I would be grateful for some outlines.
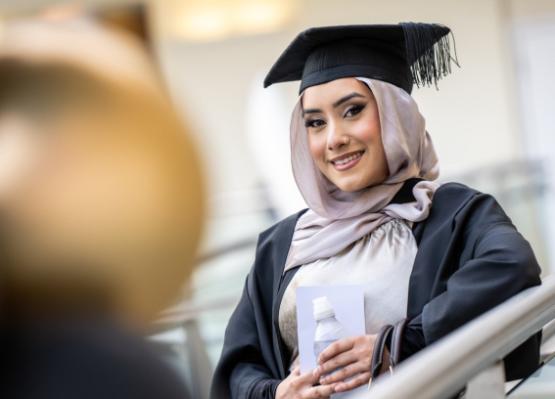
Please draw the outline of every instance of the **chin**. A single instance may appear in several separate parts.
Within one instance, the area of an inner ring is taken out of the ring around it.
[[[342,191],[347,192],[354,192],[359,191],[369,186],[369,184],[367,184],[360,182],[335,182],[337,183],[333,183]]]
[[[385,179],[378,180],[374,179],[363,179],[359,180],[349,179],[342,179],[342,181],[337,180],[333,182],[341,191],[348,192],[355,192],[374,186],[381,184]]]

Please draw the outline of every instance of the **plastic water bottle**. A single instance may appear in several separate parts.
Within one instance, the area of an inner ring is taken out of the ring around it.
[[[314,318],[316,322],[316,326],[314,338],[314,350],[315,358],[317,359],[321,352],[327,348],[331,344],[339,339],[347,337],[348,335],[342,324],[336,319],[335,312],[329,300],[325,295],[314,299],[313,302],[313,310]]]
[[[344,327],[336,318],[335,311],[327,297],[325,296],[313,299],[313,312],[316,323],[316,328],[314,338],[314,352],[316,360],[321,352],[334,342],[342,338],[346,338],[350,335]],[[359,397],[365,392],[367,392],[367,387],[364,385],[352,390],[341,393],[336,393],[331,395],[331,399],[345,399]],[[336,371],[334,369],[330,374]]]

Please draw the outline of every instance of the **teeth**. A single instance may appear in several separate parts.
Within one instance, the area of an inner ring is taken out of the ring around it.
[[[348,158],[342,158],[344,159],[334,161],[334,164],[339,165],[343,165],[348,163],[355,159],[359,158],[362,154],[360,151],[359,153],[357,153],[347,157]]]

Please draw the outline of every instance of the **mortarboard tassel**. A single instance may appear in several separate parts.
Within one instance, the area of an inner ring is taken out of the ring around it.
[[[403,27],[406,46],[406,52],[407,60],[410,66],[413,80],[417,87],[434,84],[437,90],[437,81],[451,72],[451,60],[459,67],[455,44],[453,36],[453,49],[454,59],[451,53],[449,34],[445,33],[446,29],[452,35],[449,28],[437,24],[415,23],[408,22],[399,24]]]

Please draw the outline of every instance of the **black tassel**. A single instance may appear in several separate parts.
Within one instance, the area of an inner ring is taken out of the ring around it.
[[[450,29],[444,26],[436,24],[414,23],[400,23],[403,29],[405,38],[407,63],[409,63],[413,80],[417,87],[434,84],[437,90],[437,81],[443,77],[451,73],[451,61],[453,61],[457,67],[460,67],[456,51],[454,37]],[[451,45],[449,36],[452,36],[454,58],[451,53]]]

